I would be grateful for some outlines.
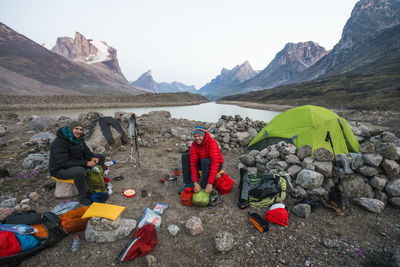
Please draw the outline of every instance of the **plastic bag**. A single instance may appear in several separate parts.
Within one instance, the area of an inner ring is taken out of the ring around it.
[[[148,208],[146,208],[143,216],[140,221],[138,225],[138,228],[140,228],[147,224],[153,224],[155,227],[158,232],[158,230],[161,224],[161,216],[152,210]]]
[[[34,234],[38,232],[38,230],[33,227],[29,225],[21,224],[0,224],[0,231],[7,231],[16,233],[22,235]]]
[[[155,212],[160,215],[162,215],[164,211],[165,210],[169,207],[168,206],[167,204],[157,203],[154,209],[152,210]]]
[[[78,201],[65,201],[58,204],[58,205],[51,210],[51,212],[55,213],[58,217],[59,216],[75,208],[79,203]]]

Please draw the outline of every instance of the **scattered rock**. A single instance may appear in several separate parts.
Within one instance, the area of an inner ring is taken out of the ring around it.
[[[36,192],[31,192],[29,195],[30,198],[34,201],[38,201],[40,197],[40,196],[41,195]]]
[[[148,254],[147,256],[146,254],[147,266],[150,267],[155,267],[157,266],[157,262],[156,258],[152,255]]]
[[[11,214],[15,211],[15,209],[10,207],[0,207],[0,220],[2,220],[6,217]]]
[[[233,249],[234,243],[234,238],[232,234],[228,232],[224,231],[220,232],[218,232],[215,236],[215,241],[216,249],[221,252],[227,252]]]
[[[338,240],[334,239],[324,239],[323,241],[323,245],[327,248],[339,248],[340,246]]]
[[[191,216],[193,217],[190,217],[186,224],[186,227],[189,231],[192,236],[194,236],[203,233],[203,227],[201,219],[195,216]]]
[[[173,225],[169,225],[168,227],[168,231],[171,235],[175,236],[179,233],[180,229],[177,225],[171,224]]]
[[[35,167],[47,165],[49,164],[49,155],[47,154],[43,154],[38,153],[34,154],[31,154],[27,156],[24,160],[22,164],[22,168],[27,169],[34,169]]]
[[[17,199],[15,198],[8,198],[10,199],[3,200],[0,205],[0,207],[5,208],[10,208],[14,206],[17,202]]]
[[[311,206],[307,204],[296,204],[292,209],[293,213],[298,216],[304,218],[308,218],[311,213]]]

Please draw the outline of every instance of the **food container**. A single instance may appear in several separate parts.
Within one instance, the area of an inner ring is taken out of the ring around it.
[[[124,196],[128,198],[130,198],[134,196],[135,196],[136,193],[135,190],[131,189],[128,189],[124,191]]]

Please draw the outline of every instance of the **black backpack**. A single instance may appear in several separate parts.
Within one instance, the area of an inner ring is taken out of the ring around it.
[[[62,228],[61,224],[57,215],[51,212],[39,213],[33,210],[30,211],[20,212],[12,214],[6,217],[0,224],[34,224],[41,223],[47,231],[48,235],[47,239],[41,241],[40,245],[36,247],[31,250],[18,253],[19,254],[4,257],[0,257],[0,262],[1,266],[16,266],[25,258],[32,256],[47,247],[53,246],[66,236],[68,233]]]

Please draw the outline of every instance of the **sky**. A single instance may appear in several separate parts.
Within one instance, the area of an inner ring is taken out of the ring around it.
[[[117,50],[117,55],[122,72],[129,81],[134,81],[150,69],[155,82],[170,82],[177,81],[200,88],[220,74],[222,68],[231,69],[247,60],[255,70],[262,70],[270,63],[278,52],[289,42],[294,43],[312,41],[318,43],[329,51],[340,40],[343,28],[349,18],[357,0],[183,0],[68,0],[0,0],[0,21],[20,33],[39,44],[55,44],[58,37],[74,37],[77,31],[84,35],[87,39],[102,40]]]

